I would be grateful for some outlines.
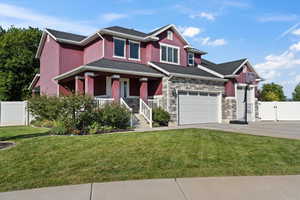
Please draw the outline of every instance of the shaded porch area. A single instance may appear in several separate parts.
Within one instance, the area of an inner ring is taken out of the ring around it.
[[[121,98],[132,108],[134,112],[139,112],[139,102],[141,98],[145,103],[151,105],[155,103],[152,102],[158,102],[155,104],[160,104],[158,99],[162,96],[162,77],[157,77],[141,76],[126,74],[117,74],[113,73],[97,72],[90,71],[88,72],[83,72],[67,78],[58,81],[59,87],[59,95],[67,95],[75,93],[78,94],[84,94],[89,95],[94,97],[98,100],[100,104],[110,101],[114,101],[119,102]]]

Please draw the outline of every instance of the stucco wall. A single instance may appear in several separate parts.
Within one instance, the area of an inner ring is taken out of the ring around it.
[[[99,60],[102,56],[103,58],[103,42],[100,38],[94,41],[90,44],[84,48],[83,63],[83,64],[87,64],[94,61]]]
[[[83,65],[83,52],[82,48],[76,46],[61,44],[60,47],[60,74],[64,73],[82,65]]]
[[[58,84],[51,79],[59,74],[59,59],[60,47],[58,43],[49,36],[48,35],[44,46],[42,52],[40,59],[40,90],[41,94],[50,95],[57,95],[58,91]]]

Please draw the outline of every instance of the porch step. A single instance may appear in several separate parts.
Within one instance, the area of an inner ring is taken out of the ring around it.
[[[134,127],[139,128],[149,128],[149,124],[148,123],[144,117],[144,116],[138,113],[135,113],[134,116],[133,123]]]
[[[138,113],[139,111],[139,99],[137,98],[125,98],[124,100],[131,109],[132,107],[133,113]]]

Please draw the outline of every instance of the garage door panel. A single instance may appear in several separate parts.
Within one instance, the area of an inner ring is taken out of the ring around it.
[[[198,95],[200,96],[192,95],[191,96],[185,95],[179,95],[179,111],[178,109],[179,115],[179,123],[182,124],[208,123],[214,122],[218,122],[218,96],[216,95],[211,96],[207,95],[208,96],[204,96]]]

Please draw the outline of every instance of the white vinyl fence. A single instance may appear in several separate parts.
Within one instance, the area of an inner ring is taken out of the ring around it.
[[[272,120],[277,121],[300,120],[300,102],[259,102],[259,116],[261,120]]]
[[[0,126],[13,126],[24,125],[28,125],[30,121],[30,117],[27,108],[27,102],[25,101],[4,102],[3,102],[4,101],[0,102]]]

